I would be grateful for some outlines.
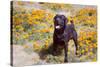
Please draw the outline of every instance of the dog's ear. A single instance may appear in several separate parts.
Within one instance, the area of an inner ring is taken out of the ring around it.
[[[60,15],[56,14],[53,19],[54,23],[56,22],[56,18]]]
[[[56,17],[57,16],[54,16],[53,21],[55,25]]]
[[[56,14],[54,17],[54,20],[60,15]]]
[[[63,16],[65,15],[61,15],[61,17],[64,21],[66,24],[68,21],[67,17]]]

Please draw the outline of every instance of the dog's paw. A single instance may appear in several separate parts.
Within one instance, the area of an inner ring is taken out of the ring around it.
[[[78,51],[75,53],[77,57],[81,57],[82,55],[82,53],[81,55],[79,51]]]
[[[79,56],[79,51],[76,51],[75,55],[76,53],[76,56]]]
[[[57,53],[55,52],[52,53],[53,56],[57,56]]]
[[[77,49],[75,53],[77,56],[79,52]]]
[[[63,61],[66,63],[69,61],[66,59]]]
[[[78,55],[78,52],[74,53],[77,55]]]

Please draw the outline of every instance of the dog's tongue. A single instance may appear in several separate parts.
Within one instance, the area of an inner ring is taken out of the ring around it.
[[[60,29],[60,26],[56,26],[56,29]]]

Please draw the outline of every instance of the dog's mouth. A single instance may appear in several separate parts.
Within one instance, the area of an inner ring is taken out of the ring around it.
[[[54,28],[59,29],[61,28],[61,27],[59,25]]]

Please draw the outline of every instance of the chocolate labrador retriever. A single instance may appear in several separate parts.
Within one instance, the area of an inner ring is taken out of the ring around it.
[[[54,18],[54,28],[53,41],[53,54],[56,55],[57,51],[57,49],[59,46],[64,48],[65,58],[64,57],[64,62],[68,62],[67,57],[68,48],[68,44],[69,40],[73,39],[72,40],[74,41],[76,49],[76,56],[77,54],[78,46],[77,37],[77,33],[74,27],[73,21],[71,19],[70,23],[71,21],[71,24],[67,24],[68,20],[64,15],[61,15],[57,14]]]

